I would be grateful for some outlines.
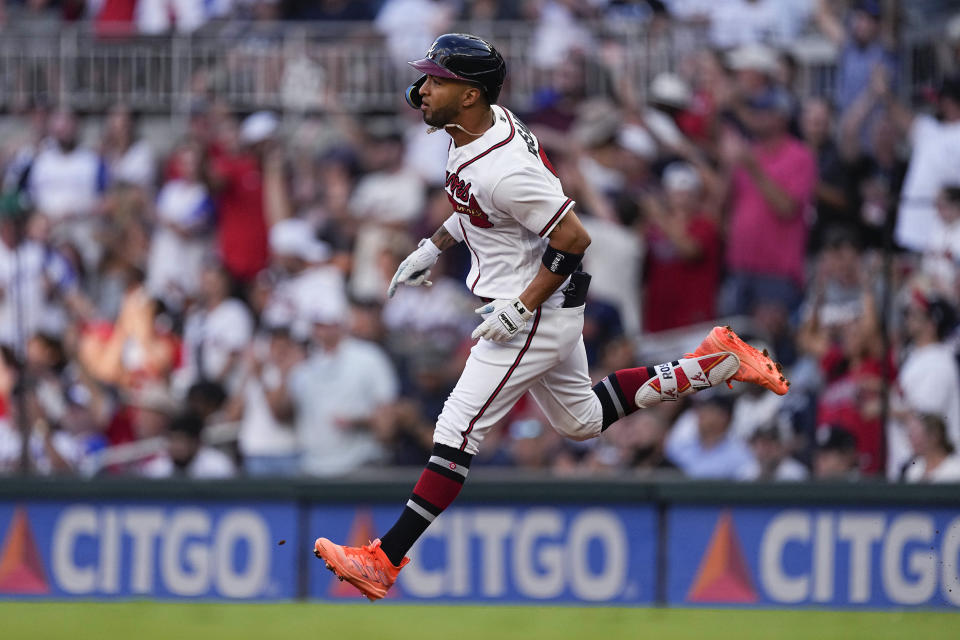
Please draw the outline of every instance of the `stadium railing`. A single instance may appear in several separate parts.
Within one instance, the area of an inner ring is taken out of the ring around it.
[[[392,60],[384,39],[366,23],[277,23],[266,30],[242,22],[227,22],[186,35],[150,36],[125,33],[87,24],[66,25],[55,31],[39,32],[28,23],[12,23],[0,33],[0,109],[21,110],[38,101],[68,105],[79,111],[101,112],[119,101],[146,113],[185,115],[199,98],[223,99],[236,110],[270,108],[299,114],[339,108],[366,112],[397,109],[399,92],[412,77],[402,60]],[[562,62],[579,75],[587,95],[602,95],[626,78],[641,98],[654,75],[674,68],[706,42],[703,24],[676,22],[667,30],[650,31],[645,23],[604,21],[584,24],[586,42],[582,63],[569,56]],[[533,106],[547,70],[538,64],[538,25],[526,22],[459,23],[450,28],[481,33],[494,40],[512,65],[503,99],[519,111]],[[803,94],[827,94],[833,84],[835,48],[816,34],[799,38],[785,47],[798,60],[798,87]],[[925,32],[903,38],[904,86],[910,86],[913,77],[928,78],[936,75],[936,57],[921,55],[934,33]]]

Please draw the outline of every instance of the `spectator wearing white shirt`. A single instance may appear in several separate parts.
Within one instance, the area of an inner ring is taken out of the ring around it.
[[[403,140],[401,134],[388,123],[379,123],[383,128],[374,127],[374,134],[365,150],[365,165],[369,172],[358,181],[349,200],[350,214],[360,222],[354,252],[353,270],[349,285],[351,295],[358,299],[379,299],[384,296],[391,275],[383,273],[378,264],[382,252],[396,242],[394,231],[407,227],[423,214],[426,203],[426,191],[424,182],[416,172],[403,164]]]
[[[68,308],[79,300],[77,274],[62,254],[50,247],[25,237],[26,215],[21,202],[15,197],[5,197],[0,202],[0,344],[21,348],[29,338],[40,331],[60,336],[69,324]]]
[[[285,325],[270,328],[257,337],[248,354],[244,380],[226,408],[228,419],[238,419],[240,423],[239,447],[243,457],[243,471],[252,476],[291,476],[299,472],[299,445],[291,416],[284,414],[286,382],[291,372],[304,358],[303,347]]]
[[[107,168],[96,152],[79,145],[76,120],[71,112],[61,109],[51,116],[49,130],[54,143],[45,145],[35,158],[28,177],[28,190],[37,212],[50,222],[54,239],[71,242],[80,252],[87,267],[95,266],[102,251],[95,238],[96,220],[101,204],[101,198],[107,183]]]
[[[118,104],[111,108],[105,120],[101,151],[101,155],[108,171],[108,180],[111,185],[127,185],[148,191],[152,191],[156,177],[156,159],[151,145],[144,139],[137,139],[135,135],[135,117],[126,105]]]
[[[386,453],[370,428],[370,420],[374,413],[396,399],[398,385],[395,372],[385,352],[376,344],[351,337],[346,331],[347,307],[334,301],[318,301],[313,313],[313,353],[292,371],[286,387],[288,402],[285,412],[294,419],[302,453],[301,470],[308,474],[318,476],[338,476],[385,459]]]
[[[188,143],[180,147],[176,153],[181,176],[165,183],[158,194],[156,205],[156,226],[152,237],[147,266],[147,289],[171,308],[182,309],[188,301],[196,297],[199,290],[197,274],[201,273],[204,259],[212,250],[210,237],[214,216],[213,201],[200,175],[201,150],[197,145]]]
[[[237,472],[234,463],[225,453],[203,444],[202,437],[204,422],[199,416],[187,413],[176,417],[171,423],[169,428],[167,450],[147,463],[142,470],[143,475],[152,478],[166,478],[181,477],[193,479],[215,479],[232,477]]]
[[[269,230],[270,272],[277,279],[263,313],[265,320],[271,324],[295,324],[299,329],[310,325],[309,313],[314,299],[336,298],[339,303],[346,304],[346,288],[343,272],[328,262],[331,253],[328,245],[317,238],[315,226],[303,219],[290,218],[274,223]]]
[[[253,335],[253,319],[249,310],[240,300],[230,297],[231,279],[223,265],[218,263],[208,263],[201,274],[199,303],[188,313],[184,328],[185,370],[178,382],[186,387],[198,381],[214,382],[220,384],[228,394],[235,390],[240,381],[238,364]]]
[[[933,483],[960,482],[960,457],[956,454],[954,446],[947,437],[945,423],[940,416],[929,414],[914,414],[907,421],[909,439],[916,455],[903,467],[901,479],[909,483],[919,483],[926,482]]]
[[[923,253],[922,272],[929,279],[932,289],[955,304],[960,302],[960,179],[957,184],[944,187],[938,196],[936,205],[939,218],[943,224],[943,232],[933,237],[929,248]]]
[[[454,16],[453,8],[449,2],[438,0],[386,0],[382,5],[373,23],[374,29],[384,36],[390,58],[400,68],[406,68],[406,61],[419,59],[438,34],[443,33]]]
[[[957,314],[954,306],[939,298],[928,298],[916,290],[907,311],[905,328],[912,343],[910,350],[899,372],[898,385],[908,410],[943,416],[947,427],[947,436],[956,448],[960,442],[960,372],[953,347],[944,341],[957,325]]]
[[[935,238],[943,234],[943,225],[937,214],[935,205],[937,196],[943,187],[960,182],[960,127],[960,75],[944,80],[939,93],[939,120],[927,115],[913,116],[894,100],[892,92],[888,88],[882,96],[899,126],[908,132],[912,153],[903,186],[894,239],[904,248],[920,252],[929,248]]]

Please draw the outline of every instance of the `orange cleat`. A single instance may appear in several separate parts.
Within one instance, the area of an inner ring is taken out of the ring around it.
[[[316,540],[314,552],[317,557],[324,560],[327,568],[333,572],[341,581],[345,580],[354,586],[371,601],[383,598],[398,576],[400,569],[411,560],[405,557],[399,566],[394,566],[380,547],[379,538],[366,546],[354,547],[338,545],[323,537]]]
[[[771,360],[766,350],[761,352],[744,342],[729,326],[723,327],[716,326],[707,336],[693,354],[687,354],[687,357],[695,357],[723,351],[730,352],[736,355],[740,362],[739,368],[730,379],[760,385],[779,395],[786,394],[790,384],[782,373],[781,365]]]

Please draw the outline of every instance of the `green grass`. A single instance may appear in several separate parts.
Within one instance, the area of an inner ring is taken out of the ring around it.
[[[840,640],[935,640],[960,637],[958,614],[917,612],[751,611],[735,610],[669,610],[608,608],[472,606],[404,606],[387,603],[340,605],[291,603],[272,604],[157,603],[153,602],[103,603],[38,603],[0,602],[0,637],[4,640],[220,640],[268,640],[294,638],[300,640],[351,639],[422,640],[437,638],[444,640],[580,639],[709,640]]]

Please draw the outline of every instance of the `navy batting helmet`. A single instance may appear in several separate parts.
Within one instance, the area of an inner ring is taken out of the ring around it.
[[[481,87],[489,103],[496,103],[506,75],[506,65],[501,55],[492,45],[480,38],[472,35],[452,33],[439,36],[428,51],[425,58],[408,63],[424,75],[407,88],[405,96],[408,103],[412,108],[419,109],[421,105],[419,90],[428,75],[456,79],[473,83]]]

